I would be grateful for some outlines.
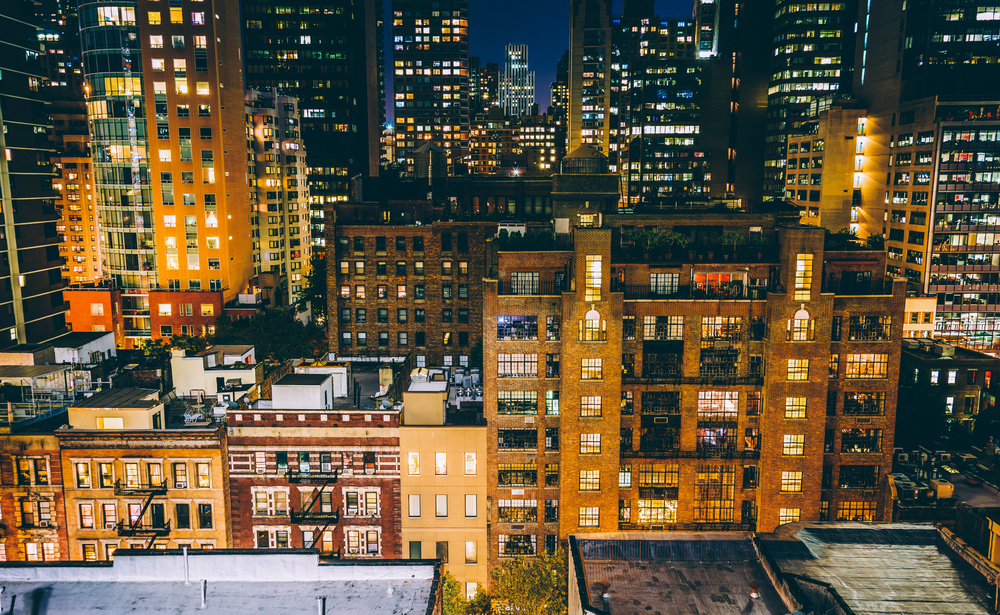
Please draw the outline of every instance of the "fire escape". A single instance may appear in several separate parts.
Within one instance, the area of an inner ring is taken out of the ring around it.
[[[314,544],[320,543],[324,534],[339,522],[340,517],[339,508],[333,506],[333,493],[332,488],[337,482],[339,475],[339,468],[333,469],[324,468],[321,472],[305,472],[289,468],[286,474],[288,481],[293,484],[317,486],[308,502],[304,504],[302,509],[297,511],[292,507],[290,511],[290,519],[292,524],[309,524],[321,526],[314,534],[315,538]],[[324,511],[321,503],[324,492],[329,494],[329,510]]]
[[[147,525],[143,521],[146,513],[152,503],[154,498],[158,496],[165,496],[167,492],[166,481],[144,483],[136,481],[124,481],[120,479],[115,481],[114,492],[115,496],[143,499],[143,505],[138,515],[127,514],[127,518],[118,522],[116,527],[118,535],[122,537],[129,537],[148,538],[150,542],[143,548],[151,550],[157,538],[169,536],[170,530],[170,520],[154,519]]]

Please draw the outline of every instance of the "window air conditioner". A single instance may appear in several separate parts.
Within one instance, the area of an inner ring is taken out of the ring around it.
[[[48,528],[50,524],[50,521],[46,520],[40,520],[38,523],[38,527],[41,528]]]
[[[348,551],[349,554],[357,554],[359,553],[359,549],[357,548],[350,548]]]
[[[117,523],[110,521],[107,522],[105,522],[105,529],[115,529]]]
[[[187,487],[187,482],[185,481],[180,481],[176,482],[176,488],[179,489],[186,489]]]

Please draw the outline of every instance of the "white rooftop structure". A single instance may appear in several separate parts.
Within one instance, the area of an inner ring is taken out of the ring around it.
[[[321,564],[317,552],[304,550],[259,551],[233,550],[191,550],[186,558],[180,551],[144,551],[118,550],[111,566],[104,562],[91,564],[71,563],[36,565],[10,563],[0,566],[0,585],[5,586],[0,598],[0,612],[21,615],[44,613],[51,615],[90,613],[121,614],[201,613],[212,615],[243,615],[247,613],[313,613],[365,615],[426,615],[439,606],[438,567],[435,562],[404,560]]]

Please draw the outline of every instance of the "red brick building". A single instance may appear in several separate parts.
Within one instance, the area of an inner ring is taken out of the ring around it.
[[[418,365],[468,365],[472,351],[482,340],[483,279],[486,274],[485,244],[487,236],[492,236],[495,225],[472,222],[436,222],[426,225],[327,225],[328,324],[330,351],[342,357],[404,357],[413,352]]]
[[[399,411],[315,410],[251,408],[231,411],[228,417],[233,545],[237,548],[317,548],[325,555],[338,555],[345,558],[401,558],[399,420]]]
[[[783,522],[831,519],[883,520],[877,490],[890,470],[906,282],[882,280],[883,255],[854,246],[826,245],[823,230],[797,226],[795,212],[748,215],[735,212],[691,211],[656,215],[605,215],[601,228],[585,228],[593,220],[572,220],[570,249],[551,252],[552,245],[499,253],[496,276],[486,282],[484,321],[484,408],[488,423],[491,508],[490,556],[533,555],[578,531],[661,530],[772,530]],[[687,246],[649,248],[639,245],[652,228],[686,236]],[[723,245],[722,237],[747,247]]]

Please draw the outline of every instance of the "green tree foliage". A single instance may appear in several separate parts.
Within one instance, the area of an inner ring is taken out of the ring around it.
[[[140,342],[140,348],[145,356],[154,358],[163,359],[170,356],[170,347],[167,342],[162,339],[151,339]]]
[[[446,571],[441,577],[442,593],[442,615],[491,615],[491,600],[480,587],[472,599],[465,598],[463,588],[451,573]]]
[[[317,322],[323,322],[327,315],[327,271],[325,257],[315,256],[311,259],[310,270],[304,277],[303,289],[295,306],[300,311],[305,311],[309,306],[312,310],[312,319]]]
[[[169,345],[171,349],[180,349],[197,353],[207,348],[210,343],[206,337],[190,335],[175,335],[170,338]]]
[[[566,553],[560,549],[556,552],[529,559],[517,559],[503,562],[500,566],[491,570],[493,597],[494,601],[514,613],[526,615],[565,615],[568,607]]]
[[[323,328],[313,323],[304,325],[287,310],[276,309],[263,312],[252,318],[233,321],[226,316],[217,320],[216,333],[211,342],[217,344],[236,344],[255,345],[257,358],[278,361],[284,361],[292,358],[321,356],[327,352],[326,332]]]

